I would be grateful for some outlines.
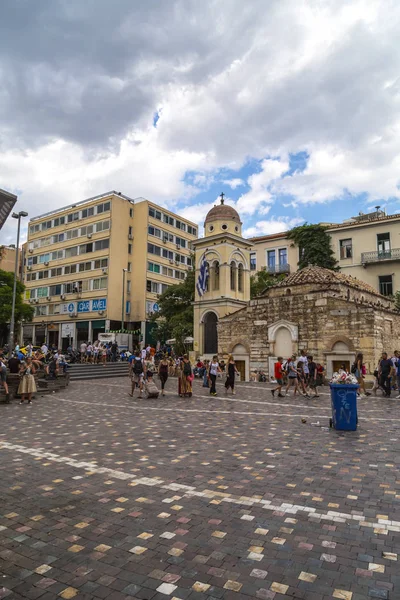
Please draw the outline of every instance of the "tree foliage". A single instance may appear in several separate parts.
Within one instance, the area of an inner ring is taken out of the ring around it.
[[[338,263],[334,256],[334,252],[331,246],[331,240],[326,227],[318,224],[307,224],[297,227],[290,230],[287,237],[295,243],[299,249],[299,255],[298,268],[302,269],[310,265],[314,265],[333,270],[338,270]]]
[[[193,305],[195,293],[195,272],[192,270],[187,273],[186,279],[182,283],[171,286],[158,297],[158,303],[161,311],[153,315],[153,319],[157,324],[157,336],[160,341],[163,342],[170,338],[176,338],[175,349],[176,353],[182,353],[186,350],[182,341],[187,337],[193,335]]]
[[[259,271],[250,277],[250,295],[251,299],[262,294],[265,289],[273,286],[282,281],[287,277],[283,274],[270,274],[266,271]]]
[[[394,298],[395,308],[400,311],[400,291],[397,291],[394,296]]]
[[[8,329],[11,318],[13,289],[14,281],[14,273],[0,270],[0,334],[3,340],[7,339]],[[31,306],[23,302],[23,293],[26,287],[19,281],[17,281],[15,311],[15,323],[17,324],[23,321],[29,321],[33,319],[34,310]]]

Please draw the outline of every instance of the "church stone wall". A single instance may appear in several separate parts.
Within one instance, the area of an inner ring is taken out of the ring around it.
[[[367,298],[356,297],[352,290],[327,290],[316,292],[314,286],[302,286],[302,290],[290,290],[296,293],[287,294],[287,290],[274,288],[265,297],[252,300],[248,307],[230,315],[221,320],[218,325],[219,352],[224,355],[233,349],[232,341],[250,348],[250,370],[261,369],[268,373],[269,356],[274,356],[273,345],[268,342],[268,327],[280,320],[287,321],[298,326],[298,341],[293,343],[293,351],[298,352],[303,348],[313,355],[316,361],[326,365],[326,359],[336,342],[342,341],[347,344],[351,354],[362,350],[368,371],[372,373],[383,350],[392,353],[400,344],[400,314],[394,311],[376,307],[366,302]]]

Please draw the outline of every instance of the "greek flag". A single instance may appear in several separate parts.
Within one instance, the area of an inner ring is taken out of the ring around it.
[[[204,254],[201,261],[200,266],[200,270],[196,286],[198,293],[200,297],[203,296],[204,292],[206,291],[207,285],[208,275],[209,277],[208,267],[205,256],[205,254]]]

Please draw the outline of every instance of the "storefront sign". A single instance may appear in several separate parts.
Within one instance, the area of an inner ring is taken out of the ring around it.
[[[85,300],[81,300],[77,302],[71,302],[60,304],[60,314],[71,314],[75,312],[80,313],[94,312],[97,311],[106,310],[107,304],[107,298],[99,298],[101,299]]]
[[[75,331],[75,324],[73,323],[63,323],[61,326],[61,337],[63,338],[67,338],[74,337]]]
[[[92,311],[96,311],[105,310],[107,305],[107,300],[106,298],[102,298],[100,299],[96,299],[91,301],[92,303]]]

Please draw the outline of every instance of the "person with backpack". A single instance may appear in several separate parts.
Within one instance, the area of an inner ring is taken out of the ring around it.
[[[145,373],[143,362],[139,351],[137,351],[133,357],[133,355],[129,357],[129,372],[131,379],[132,384],[130,396],[132,398],[134,393],[136,385],[139,389],[139,398],[142,398],[143,384],[144,377]]]
[[[180,397],[192,397],[192,383],[193,377],[191,365],[187,355],[184,355],[180,363],[180,373],[178,379],[178,392]]]
[[[162,396],[165,396],[165,385],[168,379],[169,369],[169,363],[168,359],[166,355],[165,354],[159,364],[158,371],[158,373],[161,383]]]

